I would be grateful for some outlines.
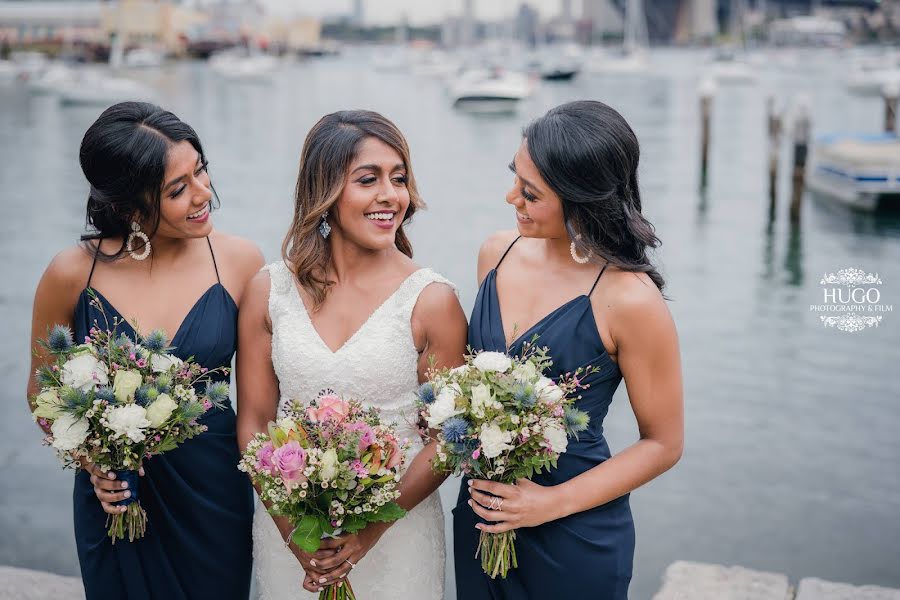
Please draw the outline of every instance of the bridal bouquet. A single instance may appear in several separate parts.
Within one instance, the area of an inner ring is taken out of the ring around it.
[[[330,390],[325,390],[307,406],[293,400],[283,409],[277,422],[269,424],[267,433],[258,433],[248,444],[238,468],[247,473],[258,488],[263,501],[271,503],[268,510],[273,515],[287,517],[294,528],[289,538],[306,553],[317,552],[324,537],[333,537],[343,533],[356,533],[372,522],[392,522],[404,516],[405,512],[395,501],[400,495],[397,485],[407,445],[400,443],[391,428],[383,424],[376,409],[366,409],[357,400],[344,400]],[[332,584],[321,591],[319,600],[354,600],[356,596],[347,580],[344,585]]]
[[[581,369],[555,382],[542,374],[552,363],[545,348],[536,348],[534,339],[523,348],[521,356],[513,357],[497,352],[482,352],[467,356],[465,365],[452,369],[433,370],[428,381],[418,391],[420,413],[429,429],[436,432],[436,455],[433,461],[434,469],[445,474],[463,475],[510,484],[556,467],[558,456],[566,451],[569,434],[574,436],[588,428],[588,413],[574,408],[575,392],[585,386],[578,380],[595,369]],[[481,553],[483,571],[493,577],[505,577],[509,569],[517,567],[515,548],[515,530],[496,534],[482,531],[476,556]]]
[[[56,450],[65,467],[78,468],[81,458],[89,459],[105,472],[115,471],[117,479],[128,482],[131,496],[115,504],[126,506],[126,512],[108,516],[108,534],[113,543],[127,534],[129,541],[141,538],[146,530],[147,516],[139,501],[138,470],[143,459],[175,449],[181,443],[206,430],[206,426],[198,423],[198,418],[213,406],[219,406],[229,395],[227,383],[212,383],[208,377],[217,370],[227,374],[227,369],[208,370],[189,360],[184,361],[172,355],[164,332],[155,331],[135,342],[123,334],[117,336],[115,327],[122,322],[116,318],[111,331],[92,328],[82,344],[76,345],[69,327],[57,325],[50,330],[48,338],[40,342],[52,359],[35,373],[41,391],[31,399],[34,418],[47,433],[45,442]],[[194,389],[205,382],[205,393],[200,395]]]

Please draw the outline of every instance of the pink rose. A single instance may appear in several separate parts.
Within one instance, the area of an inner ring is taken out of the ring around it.
[[[389,448],[388,447],[389,457],[384,468],[391,469],[401,464],[403,457],[400,446],[396,438],[390,435],[385,437]]]
[[[342,422],[348,415],[350,410],[349,404],[336,395],[327,395],[319,398],[317,402],[318,408],[310,406],[306,410],[306,415],[308,419],[314,422],[323,422],[327,420],[332,420],[338,423]]]
[[[348,431],[359,432],[360,436],[358,451],[360,455],[368,448],[376,442],[376,435],[373,429],[367,424],[363,422],[346,424],[345,427]]]
[[[275,468],[279,471],[282,478],[288,490],[298,487],[306,478],[303,472],[306,466],[306,452],[297,441],[291,440],[282,446],[274,450],[272,457]]]
[[[261,448],[257,451],[256,455],[257,461],[255,467],[257,470],[266,472],[273,476],[277,475],[277,471],[273,459],[274,448],[271,442],[265,442]]]

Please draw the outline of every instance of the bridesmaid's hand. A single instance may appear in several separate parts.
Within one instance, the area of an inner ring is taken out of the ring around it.
[[[491,533],[499,533],[523,527],[533,527],[563,517],[558,489],[551,486],[542,486],[527,479],[519,479],[514,486],[485,480],[469,480],[469,491],[471,498],[468,502],[475,513],[492,524],[479,523],[475,526],[480,530]]]
[[[313,568],[307,570],[307,576],[304,581],[304,588],[315,593],[328,584],[341,582],[375,545],[392,523],[371,523],[357,533],[324,540],[320,551],[327,550],[335,553],[330,557],[317,561]]]
[[[82,468],[90,474],[90,481],[94,488],[95,494],[99,500],[104,511],[109,514],[120,514],[125,512],[127,506],[117,506],[112,503],[123,500],[131,496],[131,491],[126,489],[128,484],[121,481],[117,481],[115,473],[111,471],[105,473],[95,464],[82,456],[80,460]],[[142,466],[139,470],[140,476],[145,475]]]

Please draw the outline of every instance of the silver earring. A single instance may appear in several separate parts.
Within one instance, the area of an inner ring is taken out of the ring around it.
[[[133,260],[143,261],[150,255],[151,249],[150,241],[147,235],[141,231],[139,224],[134,220],[131,225],[132,233],[128,236],[126,244],[126,250]],[[134,242],[135,238],[140,238],[143,242],[143,250],[140,254],[134,253]]]
[[[331,227],[327,221],[328,211],[322,216],[322,220],[319,226],[319,232],[322,237],[326,239],[330,235],[331,231]]]
[[[581,233],[575,236],[575,240],[571,242],[570,247],[570,253],[574,261],[579,264],[586,264],[591,260],[593,252],[589,249],[587,256],[580,256],[577,252],[576,242],[580,241],[581,237]]]

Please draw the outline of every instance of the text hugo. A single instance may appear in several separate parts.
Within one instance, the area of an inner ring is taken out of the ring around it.
[[[851,289],[845,288],[832,288],[823,290],[824,298],[824,303],[831,303],[850,304],[848,303],[861,304],[865,303],[876,304],[880,301],[880,291],[876,288],[870,288],[866,289],[859,287]]]

